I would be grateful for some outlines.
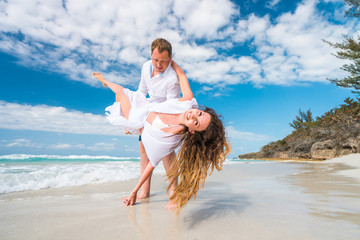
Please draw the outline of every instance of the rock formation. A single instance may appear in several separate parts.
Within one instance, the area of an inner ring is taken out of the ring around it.
[[[265,146],[258,152],[239,155],[239,158],[247,159],[254,158],[261,159],[266,158],[289,159],[306,159],[323,160],[353,153],[360,153],[360,101],[347,98],[345,103],[338,108],[333,109],[326,113],[315,121],[303,123],[300,127],[283,139],[276,142],[272,142]]]

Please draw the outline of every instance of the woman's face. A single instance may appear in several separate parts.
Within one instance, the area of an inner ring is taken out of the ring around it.
[[[189,110],[184,112],[185,125],[188,127],[190,132],[200,131],[204,131],[209,125],[211,120],[211,118],[210,114],[201,110],[197,109],[191,109]]]

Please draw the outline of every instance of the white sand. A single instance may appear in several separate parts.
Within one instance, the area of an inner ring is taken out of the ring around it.
[[[326,161],[328,163],[337,163],[344,164],[350,167],[352,169],[350,169],[339,171],[336,173],[347,177],[351,177],[357,179],[360,183],[360,154],[358,153],[356,154],[352,154],[336,158]]]
[[[140,201],[133,207],[123,207],[121,199],[130,192],[136,181],[132,181],[95,185],[4,194],[0,195],[0,239],[8,240],[17,239],[35,240],[42,239],[60,240],[67,239],[100,239],[104,240],[117,239],[212,239],[273,240],[304,239],[309,240],[360,239],[360,186],[354,179],[333,173],[345,170],[343,165],[332,160],[319,163],[301,162],[274,162],[259,164],[246,164],[236,163],[224,165],[224,170],[209,177],[205,189],[200,192],[196,201],[191,201],[179,216],[163,209],[168,200],[165,192],[166,184],[162,181],[164,176],[154,176],[150,200]]]

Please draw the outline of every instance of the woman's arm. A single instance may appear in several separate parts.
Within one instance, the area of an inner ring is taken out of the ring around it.
[[[189,82],[187,78],[185,73],[184,73],[183,69],[179,68],[181,67],[173,61],[172,62],[172,66],[177,75],[179,79],[180,87],[183,95],[180,101],[183,101],[192,100],[194,97],[193,93],[190,87]]]
[[[136,196],[138,191],[142,185],[151,174],[154,168],[151,164],[150,162],[149,162],[146,167],[138,183],[134,189],[131,193],[129,197],[124,199],[124,201],[123,201],[125,206],[130,206],[135,204],[136,200]]]

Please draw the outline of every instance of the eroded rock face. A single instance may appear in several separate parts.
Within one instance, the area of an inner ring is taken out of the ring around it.
[[[314,159],[321,159],[321,160],[333,158],[337,156],[337,153],[335,149],[319,149],[312,152],[311,153],[311,158]]]
[[[359,150],[359,146],[360,142],[359,140],[360,136],[357,138],[349,138],[348,140],[341,143],[340,144],[339,148],[338,155],[345,155],[358,152]]]
[[[327,141],[318,142],[314,143],[311,148],[310,151],[311,158],[316,159],[325,159],[332,158],[336,156],[336,143],[332,140],[325,140]]]
[[[329,111],[312,122],[308,122],[295,129],[291,134],[280,140],[271,142],[268,144],[262,147],[260,151],[256,153],[241,155],[239,157],[243,157],[254,156],[260,158],[270,158],[293,159],[291,158],[304,159],[308,158],[315,159],[327,159],[349,154],[354,153],[360,153],[360,98],[355,99],[347,98],[342,105]]]
[[[291,158],[288,153],[289,152],[279,152],[274,154],[274,158],[284,159]]]
[[[323,160],[332,158],[353,153],[360,153],[360,134],[352,134],[352,137],[348,137],[349,133],[345,131],[332,131],[330,136],[326,139],[322,139],[306,138],[294,137],[288,141],[288,139],[284,140],[280,144],[274,143],[273,146],[268,147],[256,153],[252,153],[238,156],[241,158],[265,158],[288,159],[308,159]]]
[[[356,138],[350,138],[342,142],[336,142],[333,140],[328,140],[320,142],[317,142],[312,145],[310,152],[311,158],[316,159],[327,159],[358,152],[360,148],[359,149],[360,141],[360,137]]]

